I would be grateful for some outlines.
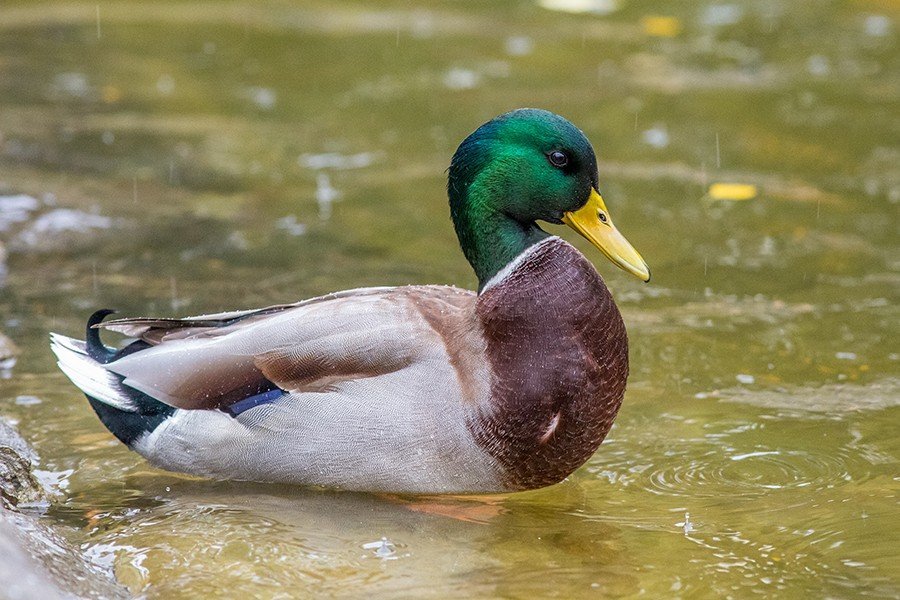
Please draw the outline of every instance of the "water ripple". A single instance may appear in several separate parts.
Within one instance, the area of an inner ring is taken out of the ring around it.
[[[815,425],[791,419],[763,422],[703,424],[703,418],[686,420],[676,415],[663,414],[655,423],[642,422],[624,423],[616,432],[617,436],[605,443],[587,468],[589,472],[621,489],[638,489],[662,496],[700,498],[758,497],[780,490],[820,491],[850,483],[863,483],[882,470],[887,458],[877,444],[860,442],[862,435],[854,426],[830,421],[818,421]],[[766,427],[767,444],[760,444],[758,427]]]
[[[665,495],[700,497],[718,496],[729,491],[742,494],[765,494],[766,490],[809,487],[813,489],[828,487],[838,481],[846,481],[851,479],[846,453],[838,455],[822,455],[799,450],[780,451],[771,450],[737,454],[725,457],[718,451],[710,451],[698,457],[677,463],[672,461],[643,473],[642,484],[649,492]]]

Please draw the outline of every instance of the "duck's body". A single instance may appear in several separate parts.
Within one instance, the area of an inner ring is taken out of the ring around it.
[[[600,275],[576,248],[539,230],[525,232],[519,251],[486,267],[466,251],[481,279],[479,294],[440,285],[360,289],[261,310],[179,319],[126,319],[100,325],[139,339],[116,353],[101,344],[95,327],[106,313],[91,318],[86,343],[54,334],[52,346],[62,369],[86,394],[103,422],[120,440],[162,468],[218,478],[319,485],[354,490],[418,493],[474,493],[531,489],[558,482],[587,460],[607,434],[622,400],[628,368],[627,339],[621,317]],[[454,214],[464,249],[466,233]]]

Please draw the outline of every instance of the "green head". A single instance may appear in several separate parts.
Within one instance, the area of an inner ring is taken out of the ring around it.
[[[537,224],[539,220],[557,224],[566,223],[590,240],[613,261],[646,281],[650,277],[643,260],[616,230],[598,192],[598,174],[594,150],[584,134],[569,121],[551,112],[535,109],[520,109],[499,116],[481,126],[461,143],[453,158],[449,169],[448,188],[452,219],[463,251],[479,278],[479,290],[495,274],[523,251],[548,236]]]

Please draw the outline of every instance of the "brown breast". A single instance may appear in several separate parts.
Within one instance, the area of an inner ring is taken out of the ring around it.
[[[556,237],[540,243],[509,275],[479,296],[475,311],[482,325],[491,372],[492,408],[471,421],[470,428],[478,443],[503,466],[509,489],[530,489],[557,483],[583,464],[595,451],[608,432],[622,402],[628,370],[627,338],[622,318],[604,282],[589,261],[571,245]]]

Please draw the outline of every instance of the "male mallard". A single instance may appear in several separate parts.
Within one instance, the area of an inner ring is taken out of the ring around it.
[[[123,319],[101,323],[109,311],[98,311],[88,321],[86,342],[50,334],[60,368],[85,394],[103,423],[117,438],[161,468],[217,478],[319,485],[350,490],[417,493],[476,493],[531,489],[557,483],[589,459],[609,431],[623,398],[628,369],[627,337],[621,316],[600,275],[579,250],[538,227],[536,220],[570,225],[619,266],[646,282],[651,277],[645,261],[615,228],[599,192],[595,154],[584,134],[567,120],[544,110],[522,109],[506,113],[482,125],[459,145],[449,168],[448,194],[453,223],[464,253],[479,278],[478,294],[442,285],[355,289],[270,308],[175,319]],[[98,336],[100,327],[138,338],[117,352],[105,346]]]

